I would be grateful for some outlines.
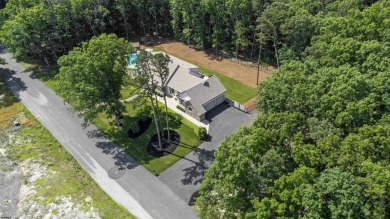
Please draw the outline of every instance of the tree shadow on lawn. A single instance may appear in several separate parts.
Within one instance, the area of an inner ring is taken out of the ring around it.
[[[196,185],[202,181],[204,174],[205,170],[209,167],[211,163],[214,159],[214,150],[210,150],[199,148],[195,148],[193,151],[194,155],[198,157],[199,161],[197,162],[193,162],[192,166],[183,170],[184,171],[185,171],[184,177],[181,181],[184,185],[188,185],[191,184]]]
[[[99,148],[106,154],[111,154],[116,161],[116,165],[130,169],[135,167],[138,164],[144,165],[157,158],[147,155],[147,146],[149,141],[156,132],[156,130],[152,108],[149,106],[144,106],[135,113],[125,113],[123,116],[123,126],[117,128],[114,124],[114,119],[106,124],[106,127],[101,130],[104,132],[96,131],[92,131],[87,134],[91,137],[102,139],[95,145]],[[132,139],[128,137],[127,133],[130,128],[132,123],[136,122],[144,116],[148,116],[153,119],[152,123],[146,131],[139,137]],[[178,130],[183,123],[183,118],[175,113],[170,112],[168,113],[169,119],[169,124],[171,129]],[[165,109],[161,110],[162,125],[164,129],[166,124],[165,117]],[[194,146],[180,142],[179,147],[185,147],[191,149],[191,150],[195,148]],[[183,158],[183,156],[172,154],[176,156]],[[109,142],[108,139],[110,139],[113,143]],[[136,159],[132,161],[131,157]]]

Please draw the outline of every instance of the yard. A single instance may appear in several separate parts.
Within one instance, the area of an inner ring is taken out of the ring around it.
[[[153,135],[156,133],[156,128],[153,120],[147,131],[137,138],[130,139],[127,133],[133,123],[146,116],[153,118],[153,113],[149,103],[147,105],[140,107],[134,109],[128,102],[126,105],[126,112],[124,115],[122,127],[116,127],[113,123],[113,118],[107,118],[106,115],[102,114],[97,118],[93,122],[107,137],[118,145],[141,164],[150,171],[157,174],[162,172],[197,147],[200,143],[195,133],[197,126],[196,126],[184,118],[170,110],[169,109],[170,125],[171,129],[177,132],[180,136],[180,144],[173,153],[165,157],[155,158],[148,155],[146,150],[148,143]],[[161,116],[165,118],[165,112]],[[165,120],[162,124],[165,125]]]
[[[147,106],[134,109],[129,103],[125,103],[126,111],[124,115],[123,126],[118,128],[113,123],[113,118],[107,118],[106,114],[101,114],[93,122],[107,137],[122,148],[148,170],[155,173],[160,173],[172,165],[198,146],[200,142],[195,134],[198,127],[189,121],[176,114],[174,111],[169,110],[171,128],[177,132],[181,138],[181,142],[173,154],[159,158],[150,157],[147,153],[146,148],[150,139],[156,132],[154,121],[152,123],[145,133],[144,133],[139,137],[131,140],[127,135],[127,133],[133,123],[139,120],[143,115],[147,115],[153,118],[152,110]],[[56,73],[57,69],[41,70],[35,65],[24,63],[23,64],[28,70],[33,71],[33,75],[40,79],[49,87],[55,91],[58,91],[57,82],[54,76]],[[123,86],[121,90],[122,99],[125,99],[135,94],[136,90],[130,86]]]

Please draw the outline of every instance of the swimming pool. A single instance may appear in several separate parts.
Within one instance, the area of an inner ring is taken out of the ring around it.
[[[128,67],[131,68],[136,68],[136,64],[135,61],[137,57],[137,54],[130,54],[132,55],[128,56]]]

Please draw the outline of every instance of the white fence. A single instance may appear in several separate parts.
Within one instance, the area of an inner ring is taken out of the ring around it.
[[[246,106],[242,105],[235,101],[227,97],[225,97],[225,103],[226,101],[229,105],[234,107],[246,113],[248,113],[248,108]]]

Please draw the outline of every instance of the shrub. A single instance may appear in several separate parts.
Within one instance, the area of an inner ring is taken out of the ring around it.
[[[207,131],[205,127],[199,127],[197,133],[198,137],[201,141],[205,141],[206,140],[208,136]]]
[[[132,122],[131,124],[130,122],[130,127],[129,128],[134,132],[132,133],[136,133],[140,131],[139,126],[137,122]]]
[[[177,105],[177,109],[181,110],[181,111],[185,112],[185,109],[179,105]]]

